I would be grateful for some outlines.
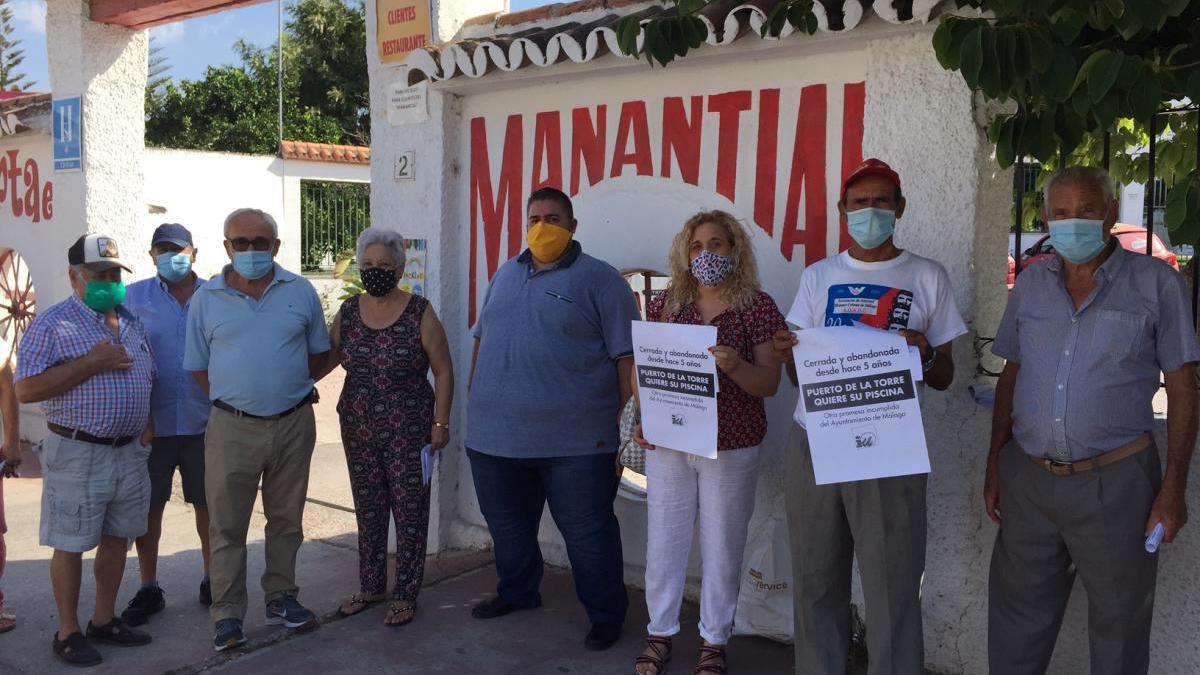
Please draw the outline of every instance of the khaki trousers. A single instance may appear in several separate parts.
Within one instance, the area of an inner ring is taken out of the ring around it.
[[[802,675],[845,675],[851,635],[850,610],[853,561],[858,560],[864,598],[869,675],[919,675],[924,672],[923,632],[920,594],[926,554],[926,474],[822,485],[816,485],[806,430],[793,423],[790,430],[787,502],[794,581],[795,674]]]
[[[206,497],[210,514],[212,617],[214,622],[227,618],[244,619],[247,607],[246,574],[246,543],[249,524],[261,480],[263,509],[266,517],[265,548],[266,565],[261,584],[267,603],[285,594],[295,595],[298,591],[295,581],[296,555],[303,539],[302,520],[309,477],[310,462],[315,443],[315,422],[312,406],[306,405],[282,419],[271,421],[241,417],[213,407],[206,433]]]

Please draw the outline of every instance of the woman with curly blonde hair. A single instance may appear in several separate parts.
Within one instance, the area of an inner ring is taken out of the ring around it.
[[[729,213],[706,210],[689,219],[674,240],[669,256],[671,284],[648,304],[648,320],[717,327],[717,344],[710,348],[718,366],[718,457],[712,459],[648,444],[637,427],[635,438],[646,450],[648,529],[646,595],[650,618],[646,650],[635,660],[636,675],[660,675],[671,656],[671,637],[680,631],[679,616],[694,528],[698,524],[703,571],[699,631],[703,639],[696,675],[722,675],[725,671],[725,646],[731,634],[748,525],[755,501],[759,450],[767,428],[764,399],[775,394],[780,380],[780,364],[773,355],[772,335],[787,326],[773,299],[760,288],[752,242],[746,228]]]

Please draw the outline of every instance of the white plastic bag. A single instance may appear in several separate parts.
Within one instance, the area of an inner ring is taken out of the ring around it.
[[[784,500],[781,492],[769,512],[749,534],[743,564],[742,580],[734,625],[734,633],[738,635],[759,635],[790,644],[793,640],[793,597],[789,537]]]

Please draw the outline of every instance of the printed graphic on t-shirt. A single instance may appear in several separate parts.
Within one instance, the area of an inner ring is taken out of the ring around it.
[[[851,326],[859,324],[886,330],[900,330],[908,327],[913,300],[913,293],[907,290],[869,284],[835,284],[828,289],[828,301],[825,313],[825,326]]]

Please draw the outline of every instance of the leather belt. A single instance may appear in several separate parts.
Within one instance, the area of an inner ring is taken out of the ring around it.
[[[1041,458],[1030,455],[1025,455],[1032,463],[1057,476],[1067,476],[1100,468],[1136,454],[1152,446],[1153,440],[1150,433],[1145,433],[1132,441],[1105,453],[1092,458],[1073,462],[1063,462],[1047,458]]]
[[[213,401],[213,406],[241,418],[242,417],[260,420],[275,421],[283,418],[299,410],[306,405],[314,403],[316,399],[316,390],[314,389],[299,403],[291,408],[277,414],[265,416],[249,413],[236,408],[218,399]]]
[[[49,422],[46,427],[52,432],[65,438],[94,444],[120,447],[128,444],[134,440],[135,436],[125,436],[113,438],[109,438],[99,437],[80,430],[73,429]]]

